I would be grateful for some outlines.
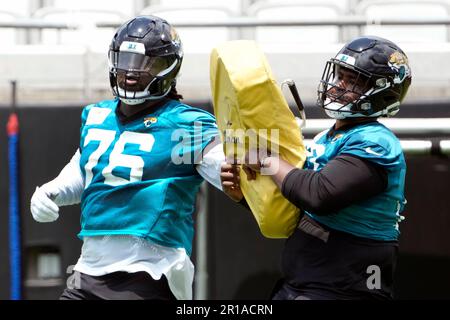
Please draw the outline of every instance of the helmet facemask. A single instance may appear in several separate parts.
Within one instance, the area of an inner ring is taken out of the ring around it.
[[[373,80],[373,75],[362,70],[360,70],[344,62],[334,59],[327,62],[321,81],[319,83],[317,104],[324,109],[328,116],[337,119],[342,119],[352,117],[363,117],[368,116],[371,109],[370,103],[367,99],[373,91],[371,87]]]
[[[157,100],[162,98],[168,94],[171,88],[174,83],[168,84],[164,82],[167,75],[172,72],[178,72],[180,61],[174,55],[170,56],[149,56],[144,54],[145,52],[139,52],[122,50],[123,47],[130,46],[133,48],[139,47],[140,43],[124,42],[121,46],[121,51],[109,51],[110,80],[113,93],[123,101],[128,104],[134,105],[142,103],[146,100]]]

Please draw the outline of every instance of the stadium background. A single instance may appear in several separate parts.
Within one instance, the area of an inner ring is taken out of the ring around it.
[[[450,299],[450,238],[447,233],[450,226],[450,160],[437,146],[440,140],[450,140],[450,1],[352,0],[300,0],[294,1],[228,0],[225,8],[222,1],[77,0],[18,0],[3,4],[0,15],[0,125],[4,127],[0,134],[0,299],[10,299],[10,281],[8,223],[9,192],[7,123],[11,101],[11,80],[17,81],[17,111],[20,123],[19,158],[20,209],[22,244],[22,282],[24,299],[56,299],[71,273],[66,270],[77,262],[82,242],[76,238],[79,227],[79,206],[63,207],[56,223],[38,224],[33,220],[29,211],[29,201],[35,187],[55,177],[76,150],[79,140],[80,112],[83,105],[111,97],[107,73],[107,48],[115,27],[133,15],[153,13],[165,17],[176,26],[184,43],[185,55],[178,87],[188,103],[212,111],[209,82],[209,52],[214,45],[222,41],[236,39],[254,39],[260,43],[279,82],[287,78],[295,80],[305,103],[307,116],[318,123],[324,118],[320,110],[314,107],[316,88],[326,60],[333,56],[347,40],[360,34],[380,35],[397,42],[409,56],[413,74],[413,83],[398,118],[406,121],[407,129],[397,133],[402,140],[430,140],[433,147],[407,153],[406,219],[401,225],[400,256],[398,264],[396,294],[400,299]],[[206,184],[198,198],[197,233],[193,259],[196,266],[195,295],[196,299],[266,299],[279,273],[279,261],[283,240],[266,239],[261,236],[251,215]],[[311,138],[314,130],[306,131],[305,138]]]

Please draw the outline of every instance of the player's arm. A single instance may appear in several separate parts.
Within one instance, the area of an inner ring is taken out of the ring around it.
[[[56,178],[51,181],[46,183],[40,187],[37,187],[31,199],[30,208],[34,219],[39,222],[51,222],[56,220],[59,215],[59,207],[62,206],[76,204],[80,202],[82,193],[84,189],[84,178],[79,165],[80,159],[80,153],[78,149],[67,165],[62,170]]]
[[[223,150],[223,146],[220,141],[220,139],[217,135],[203,150],[201,154],[201,158],[196,160],[196,169],[201,176],[207,181],[220,190],[222,190],[220,176],[220,171],[221,165],[225,160],[225,156]]]
[[[206,146],[203,152],[203,156],[201,161],[196,167],[197,170],[202,177],[217,188],[222,191],[234,201],[239,203],[249,210],[250,210],[246,201],[240,188],[240,178],[239,173],[240,169],[237,164],[233,164],[229,161],[225,161],[226,158],[223,151],[223,146],[220,142],[218,137]]]
[[[388,181],[386,169],[381,166],[358,157],[344,154],[337,157],[330,161],[323,169],[319,171],[299,169],[294,167],[285,161],[274,157],[268,157],[262,161],[265,169],[278,165],[278,170],[275,170],[271,177],[281,190],[283,195],[292,203],[304,210],[320,215],[330,214],[355,203],[373,196],[383,191],[387,186]]]

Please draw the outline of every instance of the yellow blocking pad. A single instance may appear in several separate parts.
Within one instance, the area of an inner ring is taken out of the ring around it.
[[[260,149],[278,149],[281,158],[301,169],[305,160],[305,150],[300,129],[282,93],[273,76],[265,55],[254,41],[239,40],[226,42],[213,49],[210,58],[210,78],[214,109],[220,131],[226,157],[242,159],[249,145],[253,149],[255,142]],[[286,238],[293,232],[298,222],[299,214],[299,209],[285,199],[270,176],[258,174],[256,180],[247,181],[245,172],[241,169],[241,188],[263,235],[269,238]],[[258,136],[256,140],[254,133]]]

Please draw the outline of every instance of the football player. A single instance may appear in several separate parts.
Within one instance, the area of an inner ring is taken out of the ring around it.
[[[66,288],[60,299],[191,299],[194,268],[190,259],[194,229],[193,214],[196,195],[203,178],[220,188],[220,164],[224,158],[221,144],[217,143],[218,132],[214,116],[207,112],[182,103],[176,89],[176,80],[183,58],[182,44],[175,30],[167,21],[155,16],[139,16],[123,24],[113,37],[109,51],[110,85],[116,98],[89,105],[83,109],[80,145],[72,159],[55,179],[36,189],[31,200],[31,213],[37,222],[51,222],[58,218],[60,206],[81,203],[81,229],[79,236],[83,241],[81,255],[74,269],[79,277],[78,286]]]
[[[404,189],[406,166],[400,142],[389,129],[376,120],[380,117],[388,117],[396,115],[411,83],[411,72],[406,55],[397,45],[388,40],[371,36],[365,36],[352,40],[340,50],[335,57],[327,62],[318,89],[318,104],[329,117],[336,119],[334,126],[318,134],[309,146],[307,159],[302,169],[297,168],[275,155],[261,157],[253,164],[247,162],[243,167],[249,179],[257,178],[256,173],[264,167],[287,199],[301,209],[302,213],[298,227],[286,242],[282,256],[282,267],[283,279],[279,281],[273,293],[273,299],[391,299],[393,295],[393,277],[397,258],[400,216],[405,204]],[[235,201],[244,202],[242,192],[239,187],[239,166],[224,162],[221,173],[223,190]],[[248,159],[258,158],[258,150],[251,150]],[[279,169],[270,170],[271,166]]]

